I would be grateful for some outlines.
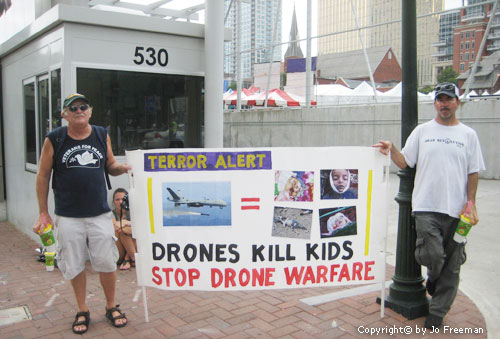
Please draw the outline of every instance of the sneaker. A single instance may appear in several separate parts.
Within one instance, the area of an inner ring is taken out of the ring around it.
[[[425,328],[430,329],[438,329],[442,326],[443,318],[433,314],[429,314],[426,318],[425,323]]]
[[[436,283],[431,281],[428,277],[427,279],[426,284],[426,289],[430,296],[432,296],[434,294],[436,287]]]

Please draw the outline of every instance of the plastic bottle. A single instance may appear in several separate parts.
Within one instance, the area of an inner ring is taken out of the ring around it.
[[[55,240],[51,224],[47,224],[43,230],[39,233],[39,235],[44,246],[47,252],[55,252]]]
[[[461,216],[460,214],[460,219],[456,229],[456,231],[453,238],[456,242],[461,243],[465,242],[466,241],[466,237],[471,229],[472,225],[468,216],[472,201],[469,201],[465,212]]]
[[[46,250],[46,252],[55,252],[55,239],[54,234],[52,228],[52,224],[47,224],[45,215],[43,214],[42,213],[42,218],[45,225],[44,229],[39,232],[39,235],[44,246]]]
[[[54,269],[55,261],[55,252],[47,252],[45,253],[46,265],[46,270],[49,271],[53,271]]]

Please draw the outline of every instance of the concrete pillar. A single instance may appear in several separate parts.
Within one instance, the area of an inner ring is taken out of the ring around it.
[[[224,48],[224,2],[219,0],[206,0],[205,5],[205,81],[204,128],[204,146],[207,148],[218,148],[223,147],[223,72]]]

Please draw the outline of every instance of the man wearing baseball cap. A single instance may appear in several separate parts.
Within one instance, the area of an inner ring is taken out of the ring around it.
[[[437,114],[434,119],[416,127],[407,139],[404,147],[401,152],[389,141],[381,141],[373,147],[378,147],[383,154],[390,155],[393,162],[400,168],[417,166],[412,199],[412,210],[415,221],[417,237],[416,241],[415,258],[418,263],[427,267],[427,275],[426,288],[431,298],[429,306],[429,313],[424,324],[426,328],[437,329],[441,327],[445,316],[450,309],[458,290],[460,266],[466,261],[465,242],[459,243],[452,239],[459,220],[459,215],[464,213],[470,204],[469,216],[472,224],[477,224],[478,218],[475,202],[475,198],[478,182],[478,172],[485,169],[479,141],[475,131],[457,120],[456,112],[460,105],[459,90],[454,83],[440,83],[434,89],[434,106]]]
[[[88,256],[95,271],[99,273],[106,300],[105,310],[107,317],[115,327],[124,327],[128,320],[115,303],[116,265],[118,254],[114,239],[114,231],[111,212],[107,202],[105,171],[114,176],[125,173],[131,168],[127,165],[118,163],[114,157],[109,136],[104,128],[88,124],[93,110],[84,94],[75,93],[64,99],[62,117],[68,122],[67,126],[57,128],[47,135],[42,148],[39,167],[36,179],[36,190],[39,207],[39,215],[33,227],[34,232],[38,233],[48,224],[55,225],[57,231],[57,253],[58,267],[65,279],[71,281],[77,304],[77,312],[72,327],[73,333],[82,334],[89,330],[90,314],[86,299],[86,286],[85,263]],[[53,171],[52,184],[55,206],[55,224],[48,211],[49,180]]]

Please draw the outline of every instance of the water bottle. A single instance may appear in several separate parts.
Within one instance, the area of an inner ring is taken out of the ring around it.
[[[467,215],[469,214],[470,207],[472,203],[473,202],[469,201],[466,210],[464,214],[460,215],[460,219],[456,229],[456,231],[453,238],[456,242],[461,243],[465,242],[466,241],[466,237],[472,227],[472,225],[470,221],[470,219]]]
[[[40,237],[43,244],[47,252],[54,252],[55,250],[55,238],[53,233],[52,226],[51,224],[47,224],[44,229],[39,232]]]

